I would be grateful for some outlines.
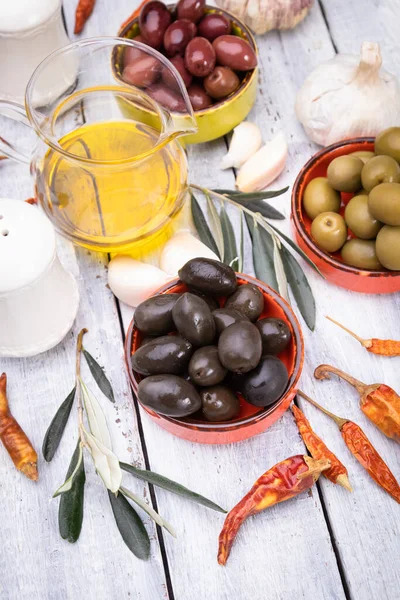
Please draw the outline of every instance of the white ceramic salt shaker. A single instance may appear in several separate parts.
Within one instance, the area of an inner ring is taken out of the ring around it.
[[[62,18],[61,9],[61,0],[0,0],[0,98],[22,103],[24,99],[25,89],[32,73],[42,60],[54,51],[69,43]],[[53,78],[57,79],[56,71]]]
[[[78,286],[73,276],[63,268],[57,255],[55,232],[49,220],[34,206],[22,201],[7,199],[0,199],[0,357],[22,357],[36,355],[57,345],[69,331],[75,319],[79,302]]]

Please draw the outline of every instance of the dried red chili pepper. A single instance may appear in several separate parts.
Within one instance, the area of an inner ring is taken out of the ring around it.
[[[31,198],[29,198],[25,200],[25,202],[32,205],[36,205],[37,204],[37,200],[33,197]]]
[[[322,473],[325,477],[334,483],[342,486],[346,489],[351,492],[352,488],[348,479],[348,473],[346,468],[333,452],[329,449],[317,434],[313,430],[309,422],[302,411],[296,405],[292,405],[292,411],[300,434],[307,448],[314,459],[328,459],[331,463],[331,467]]]
[[[25,433],[10,412],[7,394],[7,377],[4,372],[0,377],[0,438],[16,467],[30,479],[36,481],[38,478],[37,459],[38,460],[37,454]]]
[[[326,318],[348,333],[359,342],[360,342],[362,346],[370,352],[375,354],[389,357],[400,356],[400,341],[390,340],[385,340],[374,338],[368,339],[364,339],[357,335],[349,329],[344,326],[332,318],[328,316]]]
[[[96,0],[79,0],[76,10],[75,17],[75,24],[74,33],[77,34],[81,33],[83,29],[85,24],[90,16],[94,8]]]
[[[248,493],[228,514],[219,537],[218,560],[219,564],[225,565],[237,533],[242,523],[250,516],[262,511],[275,504],[289,499],[310,488],[318,478],[321,472],[331,467],[328,459],[316,460],[307,456],[297,455],[280,462],[263,474],[254,484]]]
[[[320,410],[333,419],[340,429],[343,438],[348,448],[373,479],[400,504],[400,486],[389,468],[360,427],[355,423],[347,419],[339,417],[321,406],[317,402],[306,395],[302,392],[298,392],[301,396]]]
[[[329,365],[320,365],[315,370],[314,375],[318,380],[329,379],[329,373],[333,373],[346,381],[351,385],[356,388],[360,395],[360,408],[369,419],[388,437],[400,443],[400,396],[393,389],[386,385],[382,384],[365,384],[344,372]]]

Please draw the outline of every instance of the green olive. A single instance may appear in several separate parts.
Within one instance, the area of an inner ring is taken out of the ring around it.
[[[348,226],[357,237],[363,239],[374,239],[383,225],[371,215],[368,205],[368,196],[364,195],[356,195],[350,200],[345,209],[344,216],[346,222]]]
[[[385,225],[380,231],[377,237],[376,244],[376,252],[379,260],[383,266],[390,270],[400,270],[400,226],[395,227],[393,226]]]
[[[367,162],[376,155],[374,152],[370,151],[356,151],[351,153],[350,152],[349,156],[355,156],[359,158],[363,161],[364,165]]]
[[[347,237],[347,227],[345,221],[341,215],[333,212],[325,212],[317,216],[313,221],[311,227],[311,232],[312,236],[319,247],[324,250],[331,253],[339,250],[345,242]]]
[[[361,175],[362,185],[368,193],[376,186],[383,183],[400,182],[400,166],[394,159],[388,156],[376,156],[368,161],[364,166]]]
[[[329,184],[327,178],[323,177],[316,177],[308,183],[304,192],[303,201],[303,205],[306,213],[309,217],[312,220],[323,212],[339,212],[341,201],[340,193],[333,189]]]
[[[354,238],[345,243],[341,251],[342,260],[347,264],[365,270],[381,270],[382,266],[377,258],[375,241],[371,240],[365,240]]]
[[[374,188],[369,194],[368,201],[369,209],[373,217],[385,224],[395,226],[400,226],[400,183],[382,183]]]
[[[375,153],[379,155],[385,155],[389,156],[393,158],[400,164],[400,127],[391,127],[381,132],[381,133],[376,136],[375,143]]]
[[[327,171],[328,183],[335,189],[342,192],[355,192],[361,188],[361,172],[364,166],[364,162],[360,158],[348,155],[346,156],[340,156],[334,159],[329,165]]]

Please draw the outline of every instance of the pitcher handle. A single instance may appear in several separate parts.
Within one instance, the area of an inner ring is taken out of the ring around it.
[[[30,127],[30,124],[25,112],[23,105],[10,101],[0,100],[0,114],[11,119]],[[30,164],[32,159],[32,155],[28,155],[25,151],[19,149],[11,142],[2,137],[0,132],[0,154],[3,154],[7,157],[24,164]]]

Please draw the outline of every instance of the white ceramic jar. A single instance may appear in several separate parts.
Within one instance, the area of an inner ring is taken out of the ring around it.
[[[45,57],[69,42],[62,19],[61,8],[61,0],[0,0],[0,98],[17,102],[23,103],[26,86],[34,70]],[[54,79],[57,80],[57,73],[54,73]]]
[[[36,355],[53,347],[63,339],[72,326],[78,309],[79,297],[77,284],[73,276],[62,267],[56,252],[56,238],[54,230],[50,222],[37,207],[22,201],[6,199],[0,199],[0,357],[20,357]]]

